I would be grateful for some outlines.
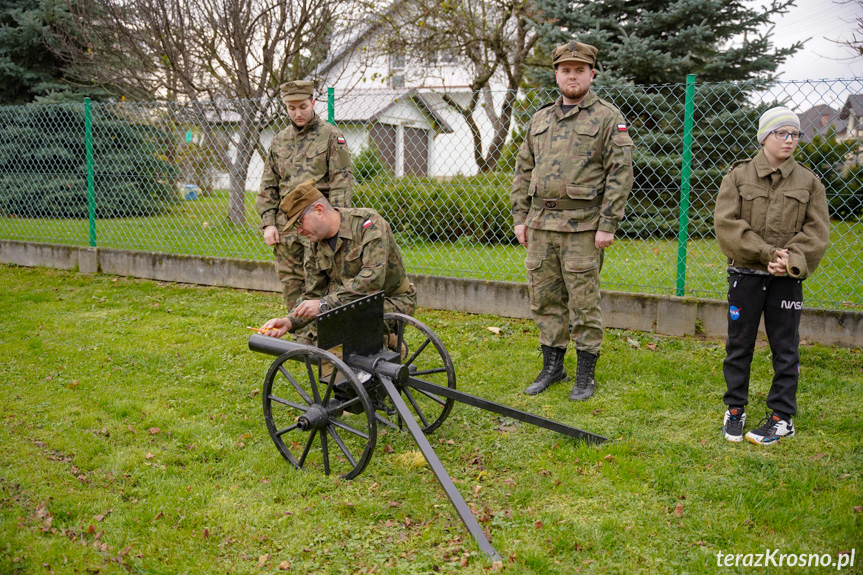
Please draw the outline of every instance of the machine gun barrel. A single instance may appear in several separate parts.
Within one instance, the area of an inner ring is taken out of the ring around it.
[[[302,349],[308,349],[307,345],[302,344],[295,342],[266,336],[258,334],[253,334],[249,339],[248,346],[250,350],[275,356],[279,356],[287,352]]]

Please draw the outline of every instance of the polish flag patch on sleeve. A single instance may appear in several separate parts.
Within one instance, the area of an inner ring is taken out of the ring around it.
[[[373,224],[372,220],[369,219],[364,222],[363,227],[364,230],[367,229],[373,225]]]
[[[620,132],[627,132],[627,125],[624,123],[620,123],[618,124],[617,125],[617,131]]]
[[[341,136],[337,137],[337,142],[340,144],[345,144],[346,142],[345,138]]]

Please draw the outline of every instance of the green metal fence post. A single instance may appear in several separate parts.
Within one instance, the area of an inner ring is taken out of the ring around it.
[[[682,155],[680,204],[678,242],[678,251],[676,295],[680,297],[685,296],[688,225],[689,221],[688,214],[689,206],[693,129],[695,74],[688,74],[686,82],[686,91],[684,125],[684,133]]]
[[[96,248],[95,198],[94,179],[93,144],[93,134],[92,123],[91,102],[90,98],[84,98],[85,116],[85,131],[86,153],[87,188],[89,226],[89,245]]]
[[[328,122],[333,125],[335,125],[334,114],[334,87],[327,87],[328,109]]]

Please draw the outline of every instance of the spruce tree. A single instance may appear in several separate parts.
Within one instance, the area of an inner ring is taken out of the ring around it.
[[[79,104],[7,106],[0,108],[0,216],[23,218],[88,218],[88,193],[84,107]],[[175,166],[165,159],[173,137],[157,128],[122,116],[114,106],[103,104],[93,107],[93,149],[96,216],[100,218],[151,216],[164,211],[176,197],[174,190]]]
[[[81,81],[67,70],[67,64],[57,51],[61,43],[77,42],[76,23],[69,10],[78,0],[0,0],[0,105],[23,104],[39,100],[52,102],[73,101],[79,102],[86,96],[97,98],[104,95],[104,91],[88,85],[87,81]]]

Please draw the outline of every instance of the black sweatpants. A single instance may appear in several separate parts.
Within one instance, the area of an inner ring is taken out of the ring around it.
[[[730,407],[747,405],[750,379],[750,370],[760,319],[763,312],[766,331],[772,355],[774,375],[767,399],[768,408],[790,417],[797,413],[796,395],[799,372],[799,325],[802,307],[802,280],[785,277],[730,273],[728,299],[729,306],[727,343],[723,371],[727,386],[723,402]]]

